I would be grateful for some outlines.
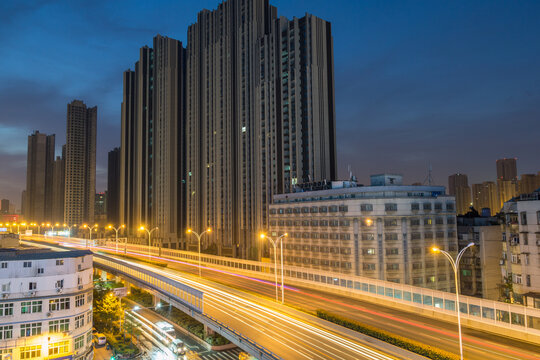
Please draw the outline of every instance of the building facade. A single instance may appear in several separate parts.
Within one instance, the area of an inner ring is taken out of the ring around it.
[[[75,224],[94,223],[94,207],[96,164],[96,142],[97,120],[97,107],[88,108],[81,100],[73,100],[67,107],[66,155],[65,160],[65,187],[64,210],[64,222],[70,225]]]
[[[519,182],[519,194],[529,194],[539,189],[540,187],[540,176],[536,174],[522,174],[520,179]]]
[[[92,252],[85,250],[56,252],[39,249],[0,249],[0,277],[2,296],[0,300],[0,333],[2,341],[1,352],[2,358],[19,359],[93,359],[92,330],[92,294],[93,290],[92,269]]]
[[[120,204],[119,200],[120,188],[120,148],[116,148],[108,152],[108,162],[107,185],[107,208],[106,206],[107,221],[114,226],[120,225],[119,214],[119,210]]]
[[[517,158],[504,158],[496,160],[497,181],[498,180],[513,181],[517,181]]]
[[[472,198],[473,206],[477,211],[482,212],[483,209],[489,209],[490,215],[494,215],[498,213],[500,209],[498,202],[497,187],[494,182],[487,181],[480,184],[472,184]]]
[[[449,176],[448,183],[448,189],[449,195],[454,196],[456,200],[456,211],[458,215],[463,215],[467,213],[471,205],[471,189],[468,184],[468,179],[467,175],[458,173]]]
[[[55,140],[55,135],[48,135],[35,131],[32,135],[28,136],[28,142],[27,165],[25,210],[24,217],[30,221],[39,222],[46,221],[52,221],[53,177],[54,172]]]
[[[498,300],[500,296],[501,275],[500,272],[500,254],[502,250],[501,235],[501,229],[497,218],[490,217],[468,216],[458,216],[457,220],[458,246],[460,250],[472,242],[476,245],[468,249],[463,255],[460,262],[460,293],[466,295],[478,297],[493,300]]]
[[[503,211],[505,216],[505,222],[503,226],[501,270],[504,281],[503,294],[510,301],[523,304],[530,307],[540,308],[540,260],[539,256],[540,252],[540,192],[536,191],[530,194],[524,194],[505,203]]]
[[[50,221],[55,223],[58,222],[62,222],[64,218],[65,185],[65,144],[62,148],[62,156],[57,156],[53,166],[53,182],[52,211],[52,216]]]
[[[127,70],[124,74],[124,96],[122,104],[122,125],[120,163],[119,221],[126,226],[129,236],[137,236],[136,229],[142,225],[150,228],[158,227],[158,231],[152,236],[165,246],[173,248],[184,248],[182,241],[185,232],[184,215],[185,200],[184,157],[184,131],[185,51],[180,41],[158,35],[153,40],[153,49],[146,46],[140,49],[140,59],[135,65],[135,71]]]
[[[430,249],[435,245],[454,254],[457,250],[455,201],[454,197],[446,195],[444,187],[432,186],[404,186],[397,183],[392,185],[357,187],[355,183],[345,182],[332,182],[331,186],[323,184],[317,190],[275,195],[270,210],[269,234],[277,235],[288,233],[284,246],[284,260],[287,264],[355,275],[448,291],[454,290],[453,273],[447,260],[440,255],[433,254]]]
[[[330,23],[308,14],[304,18],[291,20],[277,17],[277,9],[264,0],[229,0],[222,3],[213,11],[203,10],[198,15],[197,22],[189,27],[186,66],[186,225],[198,231],[209,226],[214,230],[207,240],[214,245],[218,254],[247,258],[256,258],[258,254],[257,233],[268,226],[268,206],[274,194],[290,192],[296,183],[335,179],[336,171],[333,48]],[[193,250],[197,240],[192,238]]]
[[[9,214],[10,212],[10,201],[7,199],[2,199],[1,202],[0,213],[3,214]]]

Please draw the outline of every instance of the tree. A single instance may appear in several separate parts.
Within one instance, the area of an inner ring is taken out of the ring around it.
[[[113,292],[109,292],[104,296],[99,296],[95,303],[94,318],[97,327],[102,328],[113,329],[119,332],[121,322],[124,321],[124,312],[125,308],[120,299],[115,296]]]

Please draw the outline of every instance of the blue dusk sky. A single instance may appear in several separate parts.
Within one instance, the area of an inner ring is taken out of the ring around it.
[[[340,177],[346,177],[348,164],[362,183],[368,183],[370,174],[385,172],[402,173],[406,183],[421,182],[426,177],[428,164],[432,163],[434,183],[446,185],[448,175],[457,172],[469,174],[469,183],[495,179],[495,159],[503,157],[518,157],[518,174],[540,172],[540,1],[470,1],[288,0],[273,0],[280,16],[300,17],[309,12],[331,22],[334,40],[338,164]],[[150,44],[157,33],[186,42],[187,26],[196,21],[198,10],[216,8],[218,0],[169,0],[155,1],[63,0],[2,0],[0,4],[0,166],[0,198],[7,198],[20,207],[20,193],[25,188],[27,136],[35,130],[56,135],[57,153],[65,142],[66,104],[74,99],[82,99],[89,106],[98,106],[97,191],[106,190],[107,152],[120,144],[120,106],[122,98],[122,72],[135,64],[140,46]]]

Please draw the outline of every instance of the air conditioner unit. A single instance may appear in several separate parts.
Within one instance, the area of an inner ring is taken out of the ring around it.
[[[504,265],[505,264],[505,260],[504,259],[500,259],[500,265]]]
[[[33,296],[37,293],[34,291],[29,291],[27,294],[27,296]]]
[[[56,292],[58,293],[62,293],[63,292],[63,288],[59,287],[60,288],[56,288]]]
[[[78,290],[82,290],[83,289],[83,285],[79,285],[78,288]]]
[[[9,295],[11,294],[7,293],[2,293],[2,298],[5,298],[3,299],[8,298],[9,298]]]
[[[47,317],[51,317],[52,316],[52,312],[47,312],[46,315]]]

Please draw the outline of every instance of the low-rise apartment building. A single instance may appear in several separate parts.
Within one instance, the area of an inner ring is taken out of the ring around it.
[[[530,194],[523,194],[505,203],[503,209],[505,220],[503,227],[501,270],[506,286],[503,287],[503,296],[513,302],[523,304],[530,307],[540,308],[540,192],[536,191]]]
[[[358,186],[355,182],[343,181],[308,186],[295,193],[275,195],[270,210],[270,232],[276,236],[288,232],[288,237],[284,238],[284,260],[286,264],[348,274],[448,291],[454,290],[453,274],[449,262],[441,255],[432,254],[431,248],[435,245],[454,254],[457,250],[455,197],[445,195],[445,188],[440,186],[404,186],[399,175],[372,175],[372,186]]]
[[[92,298],[93,284],[92,277],[93,269],[91,252],[87,250],[78,250],[58,252],[33,248],[31,249],[0,249],[0,355],[2,359],[9,358],[14,360],[23,359],[93,359],[92,332]]]

